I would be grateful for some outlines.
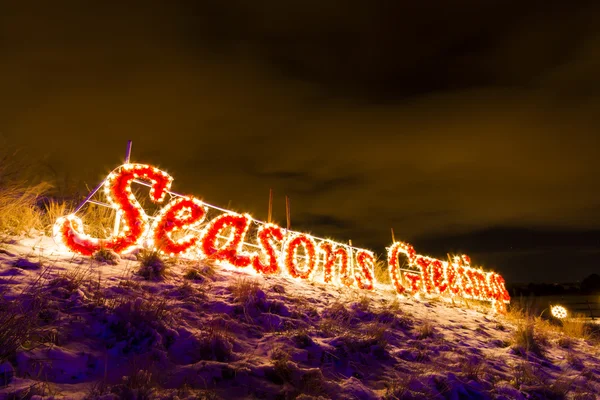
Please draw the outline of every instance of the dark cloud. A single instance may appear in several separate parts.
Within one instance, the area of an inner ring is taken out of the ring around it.
[[[157,164],[176,176],[174,189],[265,218],[269,187],[275,190],[275,218],[284,219],[284,194],[292,197],[294,226],[302,226],[316,235],[338,237],[381,252],[389,242],[389,227],[395,228],[396,237],[420,244],[426,252],[441,254],[457,248],[477,255],[476,260],[509,275],[515,270],[527,279],[545,279],[540,270],[546,265],[566,280],[578,280],[597,266],[588,253],[598,242],[568,248],[578,256],[578,270],[563,269],[547,262],[558,244],[543,233],[552,230],[558,238],[583,237],[600,228],[599,147],[600,84],[598,79],[600,32],[596,23],[600,10],[598,2],[530,1],[452,1],[434,5],[417,2],[301,1],[147,3],[142,10],[124,2],[113,4],[51,3],[28,10],[26,5],[7,6],[0,18],[0,44],[4,60],[0,66],[0,134],[8,145],[23,147],[50,174],[85,182],[91,187],[121,160],[127,138],[134,141],[134,160]],[[492,227],[506,228],[509,257],[500,257],[503,241],[489,242],[477,238]],[[528,242],[517,230],[528,229],[553,245],[541,248]],[[516,242],[523,245],[510,253]]]

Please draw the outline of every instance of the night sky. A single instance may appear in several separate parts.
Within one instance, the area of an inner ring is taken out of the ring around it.
[[[79,187],[94,186],[123,159],[127,139],[133,139],[133,161],[156,164],[175,176],[173,190],[193,194],[209,202],[266,219],[269,187],[275,190],[275,219],[285,224],[285,193],[292,198],[292,228],[342,240],[382,253],[391,242],[390,226],[398,239],[412,243],[420,253],[444,257],[447,252],[467,252],[475,263],[502,273],[508,281],[577,281],[600,269],[600,23],[600,1],[428,1],[280,0],[258,1],[215,1],[144,3],[129,6],[124,2],[44,2],[31,7],[3,4],[0,14],[0,146],[18,149],[46,174]]]

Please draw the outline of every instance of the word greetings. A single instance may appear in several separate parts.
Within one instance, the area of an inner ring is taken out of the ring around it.
[[[247,214],[225,212],[207,222],[208,207],[202,202],[192,197],[175,196],[153,217],[149,217],[132,192],[132,183],[137,180],[145,181],[150,187],[149,199],[155,203],[163,203],[174,179],[169,174],[154,167],[142,164],[124,164],[110,173],[104,183],[104,192],[109,202],[122,218],[116,233],[107,238],[93,238],[85,234],[82,220],[73,214],[58,219],[54,227],[54,236],[72,251],[84,255],[92,255],[100,249],[109,249],[120,254],[141,248],[155,249],[167,255],[194,258],[209,258],[238,268],[251,268],[262,274],[284,273],[299,279],[313,279],[316,270],[322,265],[322,278],[324,282],[370,290],[374,289],[374,273],[375,257],[371,251],[352,247],[329,240],[316,238],[307,234],[289,231],[271,223],[260,223]],[[440,294],[480,300],[491,301],[500,311],[510,299],[502,277],[498,274],[471,267],[469,259],[465,254],[448,262],[417,254],[411,245],[396,241],[388,250],[388,269],[394,289],[400,294]],[[247,239],[248,232],[253,222],[259,225],[253,238]],[[400,268],[400,256],[406,258],[408,269]],[[247,243],[258,250],[250,253]]]

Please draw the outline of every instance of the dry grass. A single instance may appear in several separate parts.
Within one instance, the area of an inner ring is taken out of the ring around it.
[[[391,284],[391,279],[389,275],[388,266],[387,262],[382,260],[377,260],[375,264],[374,273],[375,278],[375,282],[382,284]]]
[[[42,221],[43,225],[43,231],[48,235],[52,235],[53,227],[57,219],[61,217],[69,214],[71,206],[65,202],[60,202],[53,199],[50,199],[43,207]]]
[[[135,274],[142,276],[145,280],[161,280],[166,278],[168,270],[169,264],[166,258],[157,250],[149,250],[143,249],[137,254],[137,258],[140,263],[140,265]]]
[[[234,281],[229,287],[235,301],[245,306],[243,307],[248,307],[256,303],[264,294],[258,281],[253,279],[245,278],[239,278]]]
[[[44,182],[29,186],[25,182],[19,183],[4,183],[0,181],[0,233],[7,236],[12,235],[29,234],[34,230],[43,228],[43,221],[42,214],[37,206],[38,199],[41,195],[49,190],[50,186],[48,183]]]
[[[323,317],[319,322],[319,330],[328,336],[333,336],[338,334],[342,334],[348,331],[352,319],[352,315],[342,302],[335,302],[321,313]]]
[[[85,227],[85,233],[86,233],[93,237],[104,238],[111,236],[113,231],[116,212],[114,209],[89,203],[82,209],[83,212],[80,216]]]
[[[202,262],[189,263],[184,273],[184,279],[204,281],[204,280],[212,278],[216,272],[214,264],[202,261]]]
[[[433,324],[427,321],[425,321],[418,327],[417,332],[417,338],[419,339],[423,339],[431,337],[434,335],[434,328]]]
[[[384,400],[400,400],[408,398],[412,398],[409,388],[409,381],[406,377],[401,379],[396,379],[389,381],[386,385],[386,391],[383,397]]]
[[[104,263],[112,265],[117,265],[121,260],[120,256],[115,252],[111,249],[101,248],[92,255],[93,259],[101,263]]]
[[[585,321],[580,316],[576,316],[573,318],[569,318],[562,320],[562,330],[566,336],[572,338],[585,339],[589,339],[589,331]]]
[[[2,292],[0,292],[0,364],[15,355],[16,351],[23,347],[31,349],[37,345],[46,336],[40,327],[42,320],[49,314],[47,308],[48,300],[43,291],[42,286],[44,273],[42,273],[39,279],[31,283],[25,291],[21,293],[18,299],[12,300],[6,300]]]
[[[537,339],[535,329],[535,322],[531,319],[527,319],[518,323],[517,327],[512,337],[513,350],[522,356],[526,356],[528,351],[541,356],[543,350],[539,340]]]
[[[290,356],[287,352],[280,348],[275,349],[271,355],[271,359],[274,367],[274,372],[276,376],[280,382],[290,382],[292,377],[292,372],[290,364]]]
[[[26,157],[18,157],[17,153],[8,153],[6,149],[2,149],[0,156],[0,233],[6,240],[6,236],[28,234],[33,230],[43,228],[42,214],[39,209],[38,204],[41,196],[48,192],[51,186],[48,182],[31,183],[30,177],[30,166],[24,164]]]
[[[472,380],[478,381],[485,372],[486,366],[485,361],[478,357],[464,357],[459,363],[459,367],[465,377]]]
[[[234,356],[233,349],[233,339],[230,333],[223,326],[211,325],[207,330],[202,332],[198,338],[199,342],[198,355],[200,360],[210,360],[222,362],[227,362],[232,360]]]
[[[70,269],[65,272],[59,274],[50,282],[50,286],[65,288],[68,292],[72,292],[80,288],[83,284],[91,282],[91,266],[79,266]]]
[[[30,310],[26,310],[22,305],[15,302],[0,302],[0,364],[9,358],[13,356],[20,347],[28,342],[33,335],[36,327],[35,322],[35,313]]]
[[[135,371],[129,376],[123,376],[123,383],[112,388],[112,392],[117,395],[121,399],[127,399],[148,400],[152,397],[156,384],[155,379],[150,371],[140,369]]]

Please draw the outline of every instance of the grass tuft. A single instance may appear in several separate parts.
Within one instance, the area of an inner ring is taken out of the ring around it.
[[[137,254],[137,258],[140,263],[140,265],[136,273],[147,280],[161,280],[166,277],[168,268],[168,263],[164,256],[157,250],[142,250]]]
[[[93,259],[101,263],[104,263],[112,265],[117,265],[121,260],[120,256],[115,252],[110,249],[102,248],[95,252],[92,256]]]
[[[531,319],[526,319],[517,324],[517,327],[512,336],[512,347],[514,351],[522,356],[526,356],[530,352],[540,356],[543,354],[543,349],[535,333],[535,322]]]
[[[479,381],[481,377],[485,371],[485,365],[484,361],[480,358],[476,357],[464,357],[459,363],[459,367],[466,378],[476,381]]]
[[[562,330],[567,337],[578,339],[589,339],[590,336],[588,327],[584,319],[580,316],[576,316],[573,318],[568,318],[562,321]]]
[[[31,234],[34,230],[43,228],[43,223],[42,214],[37,205],[39,198],[50,189],[50,184],[44,182],[34,185],[28,185],[27,182],[2,182],[2,177],[0,174],[0,232],[5,238],[12,235]]]
[[[252,306],[265,297],[264,293],[261,289],[260,285],[258,281],[246,278],[238,278],[228,287],[233,296],[234,301],[239,303],[246,307]]]
[[[374,272],[375,282],[377,282],[383,284],[391,284],[391,280],[388,269],[388,265],[386,261],[379,260],[375,263]]]
[[[433,324],[427,321],[426,321],[417,328],[417,338],[419,339],[423,339],[431,337],[433,337],[434,333],[434,329]]]

